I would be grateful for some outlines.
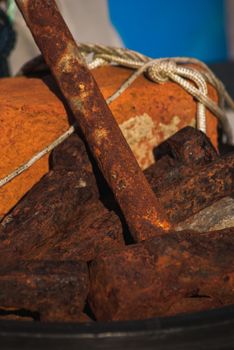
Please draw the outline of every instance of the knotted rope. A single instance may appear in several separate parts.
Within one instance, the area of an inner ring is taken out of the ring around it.
[[[207,108],[218,118],[221,123],[228,140],[230,143],[232,138],[224,109],[225,102],[234,111],[234,101],[226,90],[223,84],[214,74],[205,63],[194,58],[180,57],[153,59],[130,50],[119,48],[111,48],[100,45],[84,44],[80,44],[81,50],[86,54],[93,53],[93,60],[90,64],[90,69],[109,63],[114,63],[126,67],[137,69],[135,73],[122,85],[116,93],[119,96],[126,88],[130,86],[137,77],[147,71],[147,76],[153,81],[160,83],[170,80],[175,82],[183,88],[198,101],[197,112],[197,128],[206,133],[206,120],[205,109]],[[207,83],[210,83],[217,91],[219,98],[219,106],[207,95]],[[201,67],[200,71],[189,65],[196,65]]]
[[[101,45],[91,44],[79,44],[80,49],[84,57],[87,59],[89,68],[93,69],[106,64],[114,64],[131,68],[136,70],[119,88],[115,93],[106,100],[107,104],[110,104],[122,94],[141,74],[146,73],[149,79],[157,83],[163,83],[170,80],[178,84],[198,101],[197,108],[197,128],[205,133],[206,131],[206,108],[208,108],[220,121],[229,141],[231,141],[230,129],[227,120],[224,109],[226,103],[230,108],[234,110],[234,102],[226,90],[223,84],[212,72],[205,63],[193,58],[181,57],[153,59],[131,50],[120,48],[115,48]],[[71,135],[75,130],[77,124],[74,124],[64,133],[52,143],[44,149],[36,154],[27,162],[22,165],[10,174],[0,180],[0,188],[29,168],[37,161],[56,147]],[[21,75],[31,71],[45,70],[47,68],[41,56],[40,56],[25,65],[17,75]],[[219,96],[219,106],[208,96],[207,83],[210,83],[216,90]],[[198,70],[191,66],[195,64],[199,66],[202,70]],[[91,60],[88,56],[92,54]]]

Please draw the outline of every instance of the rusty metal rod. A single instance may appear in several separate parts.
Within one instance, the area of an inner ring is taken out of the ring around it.
[[[91,150],[95,157],[103,174],[112,190],[119,204],[135,240],[139,241],[155,235],[162,230],[166,230],[171,227],[164,217],[160,206],[120,130],[97,85],[92,75],[87,67],[71,34],[60,13],[54,0],[16,0],[18,5],[33,35],[35,40],[52,72],[73,113],[75,118],[83,132]]]

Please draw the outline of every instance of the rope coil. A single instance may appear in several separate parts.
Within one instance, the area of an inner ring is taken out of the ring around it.
[[[92,53],[92,59],[88,64],[89,68],[92,69],[108,64],[113,64],[131,68],[136,70],[119,88],[115,93],[106,100],[107,104],[110,104],[122,94],[141,74],[146,73],[149,79],[157,83],[164,83],[169,80],[173,81],[179,85],[197,100],[197,128],[205,133],[206,131],[206,108],[208,108],[220,121],[230,143],[231,143],[231,137],[229,125],[224,110],[225,103],[230,109],[234,110],[234,101],[226,90],[223,84],[208,67],[205,63],[193,58],[183,57],[152,59],[137,52],[123,48],[115,48],[101,45],[91,44],[78,44],[80,50],[85,58]],[[56,140],[10,174],[0,180],[0,188],[33,165],[37,161],[56,147],[71,135],[75,131],[76,125],[74,124]],[[48,69],[43,60],[42,56],[38,56],[23,67],[17,75],[22,75],[28,72]],[[208,96],[207,83],[211,84],[217,91],[219,98],[219,106]],[[196,64],[202,69],[198,70],[190,66]]]

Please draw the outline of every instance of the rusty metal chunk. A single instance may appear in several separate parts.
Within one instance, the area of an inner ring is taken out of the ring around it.
[[[191,177],[187,176],[178,183],[178,181],[173,182],[164,189],[162,183],[160,189],[156,194],[167,218],[171,224],[176,224],[184,220],[222,198],[232,194],[234,190],[234,153],[229,153],[207,164],[196,169]]]
[[[59,238],[51,240],[50,244],[46,244],[43,248],[37,246],[37,250],[34,254],[28,253],[24,253],[30,258],[39,260],[43,259],[62,260],[79,260],[87,262],[91,261],[104,252],[108,251],[110,252],[114,249],[124,246],[124,241],[122,233],[122,228],[120,220],[114,212],[110,212],[104,207],[100,201],[89,201],[89,202],[81,206],[78,218],[74,219],[68,224],[66,229],[62,233]]]
[[[54,0],[47,1],[31,0],[16,0],[18,5],[40,49],[73,113],[76,120],[83,133],[88,144],[103,174],[114,194],[128,224],[135,241],[139,241],[148,237],[160,234],[164,230],[168,230],[170,226],[165,219],[160,206],[144,176],[132,152],[118,126],[82,56],[69,30],[61,16]]]
[[[199,131],[191,127],[186,127],[178,132],[160,145],[155,150],[156,157],[158,158],[157,162],[145,171],[145,175],[154,192],[157,197],[165,216],[172,226],[185,220],[224,197],[232,194],[234,190],[234,154],[229,154],[220,158],[206,135]]]
[[[49,261],[37,262],[33,261],[23,262],[21,260],[20,264],[1,266],[0,271],[0,314],[3,314],[3,310],[7,315],[7,310],[16,315],[22,315],[22,309],[26,315],[34,319],[44,321],[66,321],[64,322],[78,321],[84,317],[82,312],[89,288],[89,280],[88,271],[86,263],[80,262],[53,262]]]
[[[92,168],[83,144],[77,135],[73,135],[55,150],[52,156],[55,170],[50,171],[39,183],[35,185],[3,221],[0,226],[0,246],[1,254],[12,259],[33,259],[78,260],[91,260],[100,252],[123,244],[122,227],[120,221],[116,215],[105,208],[98,199],[98,192]]]
[[[160,145],[155,149],[155,153],[158,158],[157,162],[145,171],[145,175],[155,194],[167,220],[174,227],[179,223],[185,220],[224,197],[231,195],[234,190],[234,154],[231,153],[221,157],[217,153],[205,134],[191,127],[186,127],[178,132]]]
[[[155,148],[154,153],[156,160],[160,160],[163,156],[168,155],[179,162],[186,164],[198,165],[199,164],[205,164],[216,159],[218,155],[217,156],[217,152],[207,136],[202,132],[192,127],[188,126],[179,131]]]
[[[200,234],[190,231],[168,234],[153,238],[144,242],[127,247],[123,250],[118,250],[110,256],[104,255],[92,262],[90,266],[90,286],[89,301],[97,320],[117,320],[140,319],[173,314],[180,312],[187,312],[207,309],[234,303],[234,261],[233,257],[234,247],[234,228]]]
[[[169,138],[154,149],[154,154],[157,162],[155,163],[145,170],[145,175],[148,181],[155,192],[166,191],[166,188],[180,183],[186,177],[190,177],[194,175],[194,172],[198,172],[199,168],[217,159],[218,158],[218,154],[208,138],[205,134],[198,130],[189,126],[182,129]]]

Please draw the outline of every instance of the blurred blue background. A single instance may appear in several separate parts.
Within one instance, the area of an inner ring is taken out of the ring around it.
[[[185,56],[198,58],[210,64],[230,61],[234,61],[234,0],[111,0],[55,0],[59,7],[75,39],[80,42],[90,42],[119,47],[124,46],[156,58],[162,57]],[[0,44],[0,69],[9,66],[12,74],[16,73],[24,63],[39,53],[37,48],[21,14],[17,9],[14,0],[0,0],[0,43],[4,42],[3,37],[6,27],[1,19],[6,14],[11,25],[16,34],[16,44],[9,55],[9,48],[13,47],[13,35],[7,35],[8,44],[8,55],[6,55],[6,47],[3,51]],[[10,70],[6,69],[1,75],[8,75]]]
[[[139,51],[151,57],[190,56],[209,62],[222,61],[228,58],[226,26],[225,9],[225,1],[221,0],[179,0],[175,1],[171,0],[109,0],[109,12],[112,23],[118,32],[126,47]]]

